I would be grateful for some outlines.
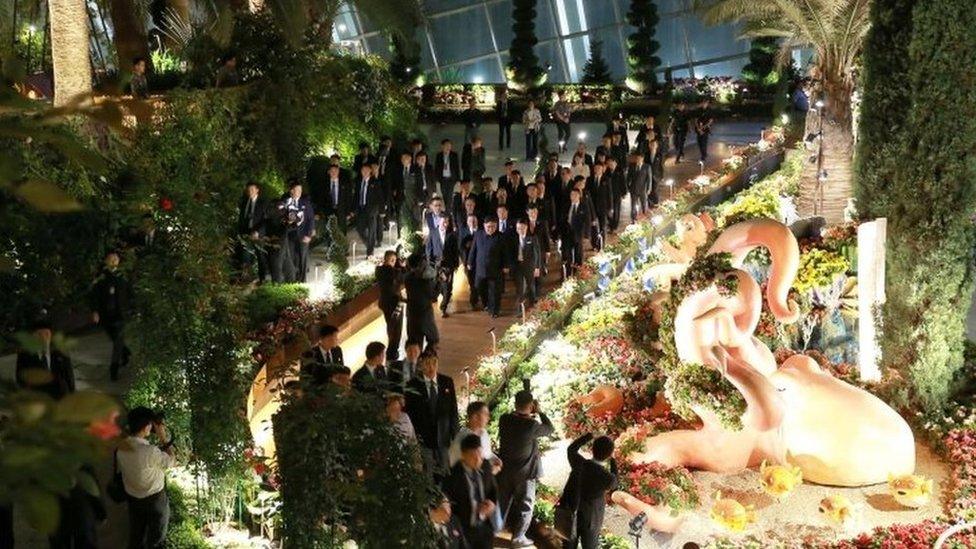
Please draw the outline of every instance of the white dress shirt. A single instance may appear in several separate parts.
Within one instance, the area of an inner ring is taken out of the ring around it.
[[[129,436],[119,447],[117,453],[118,468],[122,475],[125,491],[132,497],[142,499],[153,495],[164,489],[166,471],[175,464],[175,458],[143,438]]]
[[[461,441],[470,434],[477,434],[481,440],[481,450],[483,459],[490,461],[498,459],[491,447],[491,439],[486,428],[479,433],[476,433],[466,426],[462,426],[453,440],[449,449],[449,463],[452,467],[461,459],[461,448],[460,450]]]

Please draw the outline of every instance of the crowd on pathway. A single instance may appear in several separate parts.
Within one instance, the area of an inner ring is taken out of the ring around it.
[[[375,272],[389,340],[367,345],[365,364],[353,374],[344,362],[335,326],[320,326],[313,347],[302,356],[301,376],[310,383],[333,384],[381,396],[390,420],[423,451],[425,467],[445,496],[430,513],[445,547],[490,547],[497,531],[508,528],[514,548],[531,545],[527,537],[541,465],[538,440],[553,434],[553,426],[527,389],[515,395],[515,411],[500,417],[497,452],[487,434],[488,408],[485,402],[469,403],[462,426],[453,379],[438,372],[439,336],[432,305],[439,301],[442,316],[450,316],[455,274],[460,270],[470,287],[470,307],[498,317],[507,284],[512,283],[520,307],[531,308],[540,296],[541,282],[557,257],[561,277],[572,276],[585,260],[584,242],[597,251],[620,226],[624,201],[629,198],[631,222],[657,203],[668,142],[653,116],[648,116],[632,145],[621,119],[610,123],[593,155],[580,140],[567,167],[560,164],[558,151],[547,155],[536,173],[523,176],[511,159],[498,179],[486,176],[484,140],[478,135],[480,117],[465,112],[466,141],[459,155],[448,138],[433,153],[418,139],[399,149],[385,136],[375,150],[364,142],[348,168],[338,155],[310,160],[305,180],[291,179],[284,195],[267,199],[257,183],[248,183],[238,206],[236,264],[244,281],[303,282],[308,277],[310,248],[320,243],[330,246],[328,224],[357,232],[370,259],[381,244],[385,227],[419,226],[424,246],[404,259],[397,250],[386,251]],[[165,471],[174,464],[173,443],[160,413],[138,407],[127,414],[128,434],[114,455],[113,482],[117,499],[129,503],[130,548],[163,546],[169,512],[165,488]],[[586,436],[570,446],[569,459],[574,469],[561,506],[574,510],[577,526],[568,546],[596,547],[602,521],[604,494],[614,485],[613,442],[604,436],[593,440],[592,459],[582,458],[577,451],[590,440]],[[91,291],[92,320],[111,338],[110,376],[114,381],[130,358],[123,334],[130,310],[131,284],[119,270],[119,252],[110,251]],[[53,345],[50,319],[44,317],[33,325],[37,346],[17,354],[16,383],[59,399],[76,389],[71,358]],[[96,547],[95,523],[105,512],[98,499],[72,493],[61,500],[63,522],[51,540],[52,547]],[[668,130],[680,160],[689,128],[696,132],[704,161],[712,119],[706,108],[693,116],[680,110]],[[523,117],[527,139],[526,158],[536,158],[542,115],[531,101]],[[570,107],[561,97],[552,110],[563,151],[570,134]],[[0,549],[13,546],[12,509],[0,506]],[[505,97],[498,145],[509,147],[511,126]],[[136,245],[151,245],[154,237],[152,231],[138,234]],[[234,59],[227,59],[222,79],[232,81]],[[403,320],[406,324],[405,358],[399,354]]]

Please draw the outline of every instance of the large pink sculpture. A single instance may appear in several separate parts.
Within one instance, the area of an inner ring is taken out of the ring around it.
[[[806,481],[835,486],[860,486],[885,482],[889,476],[907,475],[915,470],[914,436],[904,419],[876,396],[825,373],[813,359],[797,354],[778,366],[769,348],[753,335],[764,303],[760,285],[747,273],[739,268],[748,252],[759,246],[768,249],[772,264],[765,296],[771,313],[783,324],[796,321],[800,310],[788,296],[799,266],[799,248],[787,226],[766,218],[740,223],[725,230],[715,241],[708,253],[730,252],[738,289],[733,295],[722,295],[714,285],[685,297],[676,309],[674,330],[677,355],[681,362],[702,364],[720,371],[742,394],[747,404],[740,431],[725,427],[711,410],[692,406],[704,424],[701,429],[668,432],[648,439],[642,452],[632,458],[638,463],[652,462],[717,472],[737,472],[764,462],[799,466]],[[651,506],[624,492],[615,492],[613,500],[634,513],[646,512],[650,528],[673,532],[682,521],[663,508]]]

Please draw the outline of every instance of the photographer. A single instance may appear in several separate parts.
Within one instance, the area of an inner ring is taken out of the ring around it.
[[[499,505],[503,519],[510,527],[513,548],[526,547],[533,545],[526,536],[532,517],[535,500],[536,484],[542,473],[541,458],[538,439],[553,434],[554,427],[546,415],[539,410],[539,405],[529,390],[524,389],[515,394],[515,411],[503,415],[499,421],[499,445],[498,456],[504,465],[498,475]]]
[[[117,465],[128,500],[130,527],[130,548],[155,548],[164,546],[169,518],[169,503],[165,488],[166,471],[175,464],[173,441],[166,431],[163,415],[144,407],[137,407],[129,412],[127,420],[130,434],[117,449]],[[153,433],[159,446],[155,446],[146,439]]]

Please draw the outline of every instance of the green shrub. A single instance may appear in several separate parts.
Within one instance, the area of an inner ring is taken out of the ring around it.
[[[257,287],[245,299],[245,310],[250,325],[255,326],[274,321],[282,310],[309,296],[308,286],[300,283],[269,283]]]
[[[202,524],[199,520],[191,511],[188,504],[186,495],[179,486],[174,483],[168,483],[166,487],[170,510],[170,517],[165,546],[169,549],[207,549],[212,546],[204,539],[201,530]]]

